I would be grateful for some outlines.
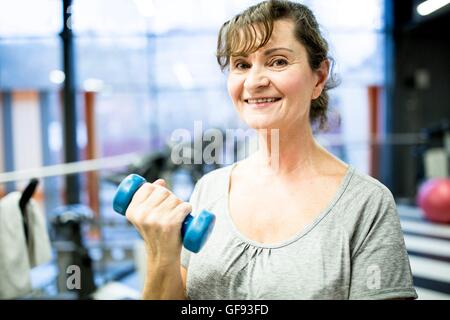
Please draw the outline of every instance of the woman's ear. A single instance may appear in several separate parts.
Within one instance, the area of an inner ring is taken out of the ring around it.
[[[328,78],[330,66],[330,61],[327,59],[325,59],[317,70],[313,71],[316,73],[317,77],[317,81],[313,91],[312,100],[314,100],[318,98],[321,94],[326,83]]]

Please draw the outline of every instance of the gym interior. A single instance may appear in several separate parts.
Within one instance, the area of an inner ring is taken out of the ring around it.
[[[0,283],[0,299],[140,299],[146,268],[144,243],[138,232],[112,205],[120,182],[130,174],[137,174],[151,182],[163,177],[177,196],[187,202],[196,182],[206,173],[239,160],[250,152],[241,142],[247,138],[226,135],[228,129],[246,129],[235,110],[227,92],[225,74],[220,71],[215,56],[217,33],[223,21],[258,1],[112,0],[0,0],[0,229],[14,228],[15,239],[0,231]],[[385,184],[394,196],[419,300],[450,299],[450,38],[450,1],[416,0],[303,0],[315,13],[329,42],[339,86],[331,91],[327,129],[315,132],[316,139],[334,155]],[[220,161],[196,161],[211,141],[203,134],[212,128],[223,135]],[[182,135],[186,161],[174,161],[172,155]],[[35,218],[26,218],[27,209],[39,212]],[[13,213],[18,216],[14,225],[5,218]],[[14,209],[5,202],[14,197]]]

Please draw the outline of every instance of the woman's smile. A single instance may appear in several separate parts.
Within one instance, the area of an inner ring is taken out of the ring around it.
[[[265,109],[273,106],[279,104],[277,103],[281,101],[281,97],[256,97],[252,98],[244,99],[244,101],[249,108],[258,110],[261,109]]]

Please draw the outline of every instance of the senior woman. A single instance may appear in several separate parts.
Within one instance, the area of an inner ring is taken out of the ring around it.
[[[227,73],[228,92],[240,117],[258,133],[259,149],[248,158],[209,173],[200,179],[196,185],[189,204],[181,201],[166,188],[163,180],[146,184],[137,191],[126,214],[145,240],[148,257],[148,267],[143,296],[149,299],[395,299],[416,298],[409,262],[392,194],[384,185],[338,159],[317,143],[313,137],[312,123],[325,124],[328,99],[327,91],[330,87],[328,46],[311,11],[303,5],[287,1],[265,1],[249,8],[225,23],[219,32],[217,54],[219,64]],[[181,247],[180,228],[185,215],[206,207],[215,214],[217,219],[212,235],[200,253],[193,254]]]

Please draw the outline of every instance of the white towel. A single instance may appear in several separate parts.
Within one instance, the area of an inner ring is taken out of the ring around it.
[[[28,204],[27,208],[29,241],[28,244],[29,259],[31,268],[43,264],[50,262],[52,258],[52,251],[46,222],[45,215],[35,201],[31,199]]]
[[[52,256],[50,242],[45,221],[45,217],[35,202],[32,198],[26,208],[29,223],[28,228],[29,238],[28,247],[25,238],[22,213],[19,207],[19,201],[22,194],[19,192],[12,192],[0,200],[0,299],[7,299],[16,298],[31,292],[30,269],[37,265],[49,262]]]

